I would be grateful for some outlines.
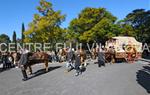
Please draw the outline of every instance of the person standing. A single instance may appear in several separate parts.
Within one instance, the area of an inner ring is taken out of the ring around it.
[[[3,69],[6,69],[6,65],[8,64],[6,64],[7,58],[7,52],[3,52],[2,57]]]
[[[75,76],[79,76],[77,75],[81,74],[81,70],[80,67],[81,63],[80,54],[80,50],[78,49],[75,54],[75,68],[76,72]]]
[[[12,66],[12,60],[13,62],[11,54],[8,52],[7,51],[6,63],[6,68],[11,68]]]
[[[26,71],[28,60],[28,56],[29,50],[26,49],[28,48],[25,48],[21,50],[21,56],[19,64],[20,64],[21,70],[23,77],[22,81],[23,80],[24,81],[28,80],[28,77]]]
[[[73,63],[74,57],[74,53],[71,48],[68,48],[66,58],[66,64],[67,72],[68,72],[74,68]]]
[[[110,46],[108,51],[110,54],[110,60],[111,58],[110,63],[113,64],[115,63],[115,51],[114,46]]]
[[[98,49],[98,67],[105,66],[105,52],[103,47],[102,49]]]
[[[0,66],[2,63],[2,54],[0,50]]]
[[[57,61],[56,58],[56,54],[54,50],[52,50],[51,54],[52,58],[52,62],[56,62]]]

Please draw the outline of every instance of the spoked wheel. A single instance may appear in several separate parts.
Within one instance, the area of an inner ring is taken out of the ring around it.
[[[133,63],[136,59],[137,53],[135,48],[130,46],[129,45],[126,49],[126,58],[125,58],[128,63]]]

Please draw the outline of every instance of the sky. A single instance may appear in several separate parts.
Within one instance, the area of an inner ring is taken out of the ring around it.
[[[131,12],[135,9],[139,9],[142,8],[146,10],[150,10],[150,0],[48,0],[46,1],[50,1],[53,5],[54,10],[61,10],[61,13],[66,15],[66,19],[65,20],[62,24],[61,26],[65,28],[68,26],[70,21],[74,18],[76,18],[81,11],[82,10],[87,7],[92,7],[97,8],[101,7],[106,8],[106,10],[110,12],[120,20],[124,18],[125,18],[126,15]],[[35,8],[39,5],[39,1],[41,0],[0,0],[0,34],[7,34],[12,40],[13,31],[16,31],[17,37],[20,38],[21,36],[21,30],[22,22],[23,24],[24,22],[26,30],[28,28],[28,24],[32,21],[33,17],[33,13],[34,14],[39,12]]]

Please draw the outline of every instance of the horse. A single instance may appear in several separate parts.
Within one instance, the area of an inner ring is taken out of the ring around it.
[[[59,50],[58,54],[59,60],[60,62],[64,62],[66,58],[67,52],[65,48],[63,48]]]
[[[109,63],[110,61],[110,64],[114,64],[115,62],[115,49],[112,47],[110,47],[106,50],[105,54],[105,58],[106,60],[105,61]]]
[[[95,60],[98,54],[97,52],[97,48],[93,48],[91,52],[91,57],[94,61]]]
[[[13,65],[17,67],[18,69],[19,64],[20,63],[18,63],[21,56],[22,55],[18,52],[12,52],[11,55],[13,59],[12,61]]]
[[[80,50],[80,57],[81,65],[87,66],[85,65],[87,65],[85,61],[86,59],[86,54],[85,50],[81,49]]]
[[[29,74],[32,74],[32,67],[30,66],[32,66],[39,63],[44,63],[45,71],[48,72],[48,54],[44,52],[33,52],[35,53],[30,52],[28,53],[27,54],[27,61],[26,65],[24,65],[22,66],[20,62],[21,56],[20,58],[21,54],[19,53],[14,53],[14,57],[13,55],[14,59],[16,59],[16,62],[17,60],[19,64],[17,65],[22,69],[23,68],[25,70],[29,69],[27,70],[29,70]]]

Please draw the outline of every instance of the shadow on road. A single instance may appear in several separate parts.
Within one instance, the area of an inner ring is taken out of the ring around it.
[[[137,74],[137,82],[144,88],[145,88],[148,93],[150,93],[150,66],[143,66],[143,69],[138,71]]]
[[[0,73],[1,73],[5,70],[3,68],[0,68]]]
[[[142,58],[150,60],[150,53],[148,51],[144,51],[142,55]]]
[[[33,73],[33,75],[28,79],[31,79],[35,77],[37,77],[41,75],[45,74],[56,69],[61,68],[61,66],[57,66],[53,67],[49,67],[48,69],[48,72],[45,71],[45,69],[41,69]]]
[[[3,71],[7,71],[13,68],[0,68],[0,73],[5,72]]]

